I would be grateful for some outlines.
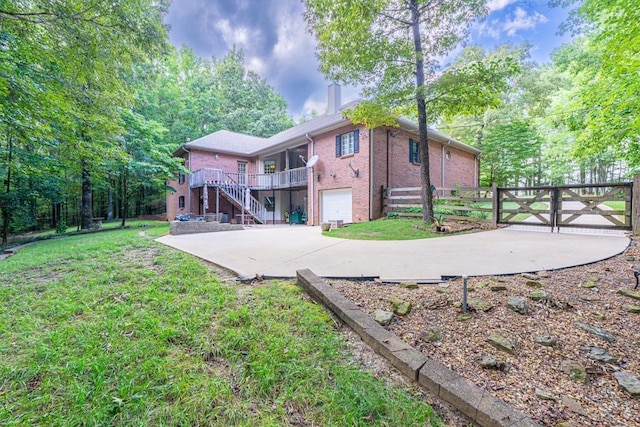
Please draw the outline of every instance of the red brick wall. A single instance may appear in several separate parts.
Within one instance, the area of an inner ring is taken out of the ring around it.
[[[193,150],[191,153],[191,165],[190,170],[195,171],[202,168],[211,168],[220,169],[226,172],[233,173],[237,172],[237,165],[239,161],[248,163],[247,168],[247,173],[259,173],[257,170],[257,159],[243,156],[209,152],[207,151]]]
[[[313,223],[318,225],[320,218],[320,191],[343,188],[352,188],[352,222],[369,221],[369,215],[369,131],[363,126],[349,125],[330,132],[314,137],[314,154],[318,155],[320,160],[314,167],[314,194],[311,194],[311,184],[309,190],[308,200],[313,200]],[[335,136],[341,134],[349,132],[358,128],[360,132],[359,141],[359,152],[352,155],[336,158],[335,153]],[[356,178],[353,170],[349,167],[349,161],[354,168],[359,169],[359,174]]]

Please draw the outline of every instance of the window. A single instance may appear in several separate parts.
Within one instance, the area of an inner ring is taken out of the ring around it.
[[[274,160],[265,160],[264,163],[264,173],[267,174],[271,174],[275,173],[276,169],[276,161]]]
[[[185,207],[185,196],[179,196],[179,207],[180,209],[184,209]]]
[[[178,176],[178,184],[184,184],[186,179],[185,174],[181,172],[180,172]]]
[[[447,160],[451,160],[451,152],[449,151],[447,151],[445,155],[446,159]]]
[[[274,212],[275,208],[275,197],[273,196],[265,196],[265,202],[264,204],[267,212]]]
[[[336,157],[346,156],[359,152],[359,130],[354,130],[354,131],[340,135],[336,135],[336,140],[335,151]]]
[[[412,163],[416,164],[420,163],[419,148],[419,142],[412,139],[410,139],[409,142],[409,161]]]

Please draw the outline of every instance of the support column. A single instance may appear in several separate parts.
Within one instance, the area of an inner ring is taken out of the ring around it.
[[[632,191],[632,200],[631,211],[632,215],[631,219],[632,225],[632,235],[636,236],[640,235],[640,175],[636,174],[634,177]]]

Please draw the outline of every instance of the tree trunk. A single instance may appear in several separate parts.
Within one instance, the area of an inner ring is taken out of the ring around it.
[[[412,27],[414,42],[414,46],[416,57],[416,98],[418,113],[418,121],[420,141],[419,142],[419,152],[421,164],[421,195],[423,211],[423,221],[428,224],[432,222],[434,218],[433,213],[433,206],[429,166],[429,158],[428,135],[426,103],[423,91],[424,89],[424,58],[420,30],[420,14],[418,0],[411,0],[410,5],[412,16]]]
[[[81,216],[80,229],[91,229],[93,224],[92,223],[92,183],[90,170],[86,160],[82,160],[82,184],[81,207]]]
[[[121,226],[124,227],[126,222],[126,218],[129,204],[128,201],[127,187],[128,183],[128,170],[125,168],[122,181],[122,187],[121,191],[122,197],[122,207]]]
[[[111,186],[109,186],[107,192],[107,221],[109,221],[113,220],[113,192]]]
[[[2,246],[6,245],[8,242],[8,231],[11,218],[11,208],[9,205],[9,199],[8,199],[11,189],[11,174],[13,142],[12,137],[9,135],[8,140],[7,172],[5,190],[7,198],[5,203],[3,203],[2,210]]]

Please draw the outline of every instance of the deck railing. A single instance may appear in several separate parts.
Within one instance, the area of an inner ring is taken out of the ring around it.
[[[190,187],[200,187],[206,184],[211,186],[220,185],[228,185],[232,184],[249,187],[250,189],[261,190],[283,189],[293,187],[305,186],[308,182],[308,168],[302,167],[274,173],[270,174],[251,174],[229,173],[223,171],[219,169],[203,168],[196,171],[190,176]]]

